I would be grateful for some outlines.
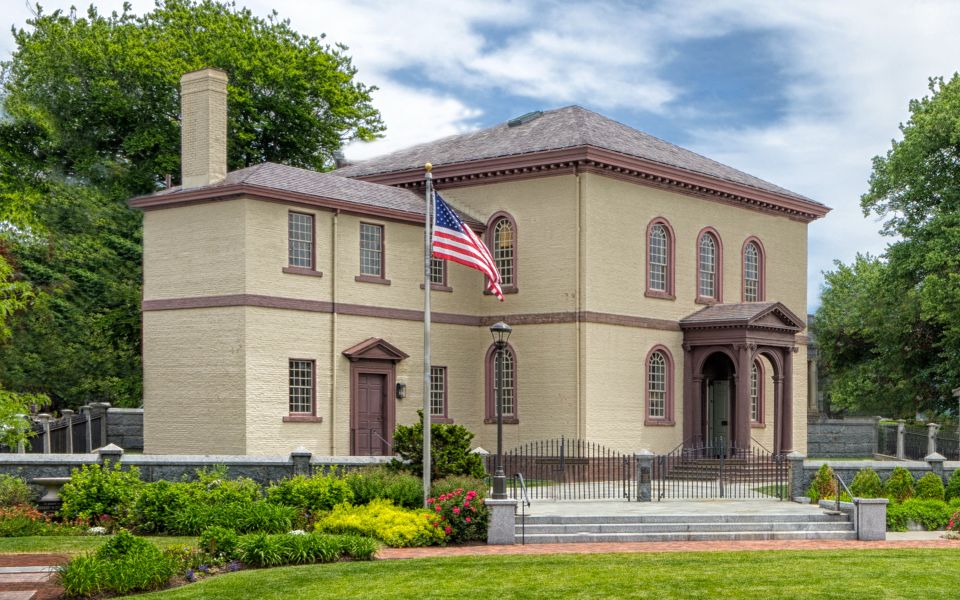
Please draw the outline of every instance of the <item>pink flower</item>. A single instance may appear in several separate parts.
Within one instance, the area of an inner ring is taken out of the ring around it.
[[[433,498],[429,498],[427,501],[428,504],[431,504],[435,502],[435,499]]]
[[[454,514],[458,514],[460,513],[460,509],[458,507],[454,507],[452,510]]]
[[[447,526],[446,528],[445,526],[444,532],[449,535],[452,531],[451,527]]]
[[[441,506],[437,505],[435,505],[435,508],[436,512],[440,512],[441,510]]]
[[[470,517],[466,517],[465,520],[468,524],[469,523],[471,522],[471,518]]]
[[[470,505],[470,504],[469,500],[465,500],[463,503],[464,508],[465,507],[469,507]]]

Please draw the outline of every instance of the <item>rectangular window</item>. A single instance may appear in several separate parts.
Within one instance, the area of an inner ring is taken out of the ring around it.
[[[368,276],[384,278],[383,259],[383,226],[365,223],[360,223],[360,274],[364,276]]]
[[[430,377],[430,408],[432,417],[447,417],[446,389],[446,367],[438,366],[431,366]]]
[[[446,285],[446,261],[438,258],[431,258],[430,269],[430,278],[431,284],[443,286]]]
[[[289,413],[294,414],[314,414],[314,360],[289,359]]]
[[[295,212],[288,212],[288,266],[310,269],[314,269],[314,219],[313,215]]]

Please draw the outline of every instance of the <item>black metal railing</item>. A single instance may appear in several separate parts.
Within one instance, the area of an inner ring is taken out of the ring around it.
[[[922,460],[928,453],[928,431],[926,427],[911,427],[909,426],[905,428],[904,441],[904,458],[908,460]]]
[[[622,498],[628,500],[636,496],[636,458],[585,440],[562,438],[531,442],[504,453],[503,458],[505,472],[523,473],[527,493],[529,498],[556,500],[580,500]],[[491,473],[495,456],[487,455],[487,470]]]
[[[944,431],[942,430],[938,432],[936,440],[937,446],[937,451],[949,460],[960,460],[960,436],[956,430],[952,431]]]
[[[725,444],[720,439],[720,444],[716,446],[678,448],[668,454],[656,456],[653,464],[652,493],[657,500],[670,499],[696,499],[719,498],[754,499],[784,499],[788,492],[787,466],[782,454],[773,453],[757,447],[744,449]]]
[[[884,456],[897,457],[897,423],[879,423],[877,427],[877,446],[876,453]]]

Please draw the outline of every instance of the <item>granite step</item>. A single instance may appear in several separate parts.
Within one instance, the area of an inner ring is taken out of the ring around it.
[[[787,531],[803,532],[808,531],[818,531],[853,530],[852,524],[841,522],[762,522],[740,523],[695,523],[673,522],[671,523],[630,523],[616,524],[584,523],[572,525],[566,524],[534,524],[528,523],[524,526],[527,534],[610,533],[687,533],[691,532],[714,533],[730,533],[746,531],[782,532]],[[519,524],[515,530],[519,534],[523,529]]]
[[[856,540],[856,533],[851,529],[838,529],[829,531],[759,531],[713,532],[633,533],[594,533],[536,534],[526,533],[524,543],[530,544],[545,543],[604,543],[649,542],[719,541],[799,540]],[[520,532],[517,532],[517,542],[521,540]]]

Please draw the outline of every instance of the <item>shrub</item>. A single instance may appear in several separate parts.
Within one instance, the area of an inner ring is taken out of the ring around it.
[[[16,506],[0,508],[0,537],[13,537],[46,535],[54,526],[47,517],[30,505],[24,504]]]
[[[375,500],[367,505],[356,507],[345,505],[338,506],[328,515],[317,522],[316,527],[320,532],[363,535],[375,538],[392,547],[425,546],[443,542],[445,536],[439,525],[439,517],[426,511],[419,511],[400,508],[395,506],[388,500]]]
[[[286,533],[274,535],[252,534],[241,537],[238,546],[238,553],[245,564],[261,567],[294,564],[304,564],[334,562],[347,555],[355,560],[369,560],[374,556],[378,548],[377,542],[369,538],[349,535],[301,534]]]
[[[890,476],[884,486],[884,495],[893,502],[902,502],[907,499],[911,498],[914,494],[914,480],[912,475],[906,468],[898,466],[894,468]]]
[[[271,504],[263,500],[254,502],[213,505],[190,504],[174,514],[171,521],[170,531],[182,535],[198,535],[204,530],[213,526],[229,527],[240,533],[251,532],[278,533],[290,530],[297,512],[295,508]]]
[[[300,475],[274,483],[267,489],[267,498],[271,503],[295,508],[308,515],[331,510],[337,505],[343,503],[352,503],[354,495],[350,485],[345,481],[334,474],[317,473],[310,477]]]
[[[177,564],[154,545],[125,531],[121,531],[95,553],[77,557],[59,569],[59,580],[67,596],[86,596],[106,592],[120,595],[159,588],[167,584],[176,572]]]
[[[148,541],[134,535],[122,528],[118,533],[114,535],[96,551],[95,556],[100,559],[107,560],[115,560],[131,554],[136,554],[145,552],[153,545]]]
[[[945,489],[942,480],[937,474],[931,472],[925,474],[916,482],[915,493],[916,498],[934,500],[944,501],[945,495]]]
[[[920,524],[925,530],[936,530],[946,527],[950,520],[953,510],[944,502],[940,500],[919,499],[913,498],[898,504],[892,504],[888,506],[887,517],[887,528],[892,531],[906,531],[910,520]]]
[[[231,560],[239,557],[238,549],[239,537],[237,533],[232,529],[220,526],[214,526],[204,529],[200,536],[198,543],[201,550],[213,557],[222,557],[227,560]]]
[[[952,472],[945,489],[945,499],[949,501],[960,497],[960,469],[957,469]]]
[[[369,467],[349,473],[344,479],[352,490],[355,504],[360,505],[366,504],[376,499],[384,499],[391,500],[395,505],[412,509],[420,508],[423,504],[423,483],[421,478],[407,473],[393,471],[384,467]]]
[[[855,476],[850,486],[850,490],[854,496],[864,498],[878,498],[882,496],[883,492],[882,482],[878,474],[872,468],[861,469]]]
[[[455,543],[468,541],[479,540],[485,541],[487,536],[487,525],[489,518],[489,512],[486,506],[478,496],[476,491],[459,488],[451,492],[427,499],[428,503],[440,518],[439,525],[443,530],[447,540]]]
[[[837,486],[835,476],[831,467],[825,463],[819,468],[815,477],[808,489],[807,494],[812,503],[817,503],[821,499],[831,497],[836,497],[837,491]]]
[[[477,500],[481,501],[486,498],[488,486],[486,482],[481,478],[465,476],[451,476],[433,482],[431,489],[431,496],[435,497],[461,489],[475,492]]]
[[[98,521],[104,515],[116,519],[124,517],[131,508],[142,483],[139,478],[139,470],[135,467],[123,471],[120,464],[115,464],[111,469],[109,463],[105,463],[103,467],[97,464],[85,465],[71,471],[71,480],[63,485],[60,494],[63,502],[60,514],[67,519],[80,519]]]
[[[188,493],[193,500],[211,504],[221,505],[235,503],[252,502],[262,499],[260,485],[252,479],[245,477],[238,477],[233,479],[227,478],[227,467],[223,465],[218,465],[207,469],[201,469],[196,472],[197,481],[191,483],[186,486]]]
[[[190,484],[174,483],[163,480],[143,485],[133,507],[131,520],[138,530],[145,532],[166,532],[172,530],[172,521],[176,513],[183,509],[191,503],[191,497],[188,490]]]
[[[480,478],[485,474],[482,458],[478,455],[471,452],[471,445],[474,435],[462,425],[431,424],[431,479],[439,479],[452,475],[465,475]],[[421,409],[417,423],[411,426],[397,426],[394,436],[394,450],[403,460],[394,460],[390,465],[396,470],[406,470],[414,474],[423,473],[423,421]]]
[[[4,474],[0,474],[0,508],[28,504],[31,502],[33,495],[28,485],[23,479],[9,475]]]
[[[960,511],[956,511],[954,507],[949,507],[951,514],[950,518],[947,525],[947,530],[953,532],[960,532]]]
[[[371,560],[375,555],[379,548],[378,543],[373,539],[368,537],[352,535],[342,535],[340,536],[329,536],[338,538],[342,553],[348,556],[354,560]]]
[[[285,550],[279,536],[268,535],[261,533],[243,537],[239,542],[238,552],[242,561],[246,564],[261,567],[277,566],[283,564],[285,559]]]

